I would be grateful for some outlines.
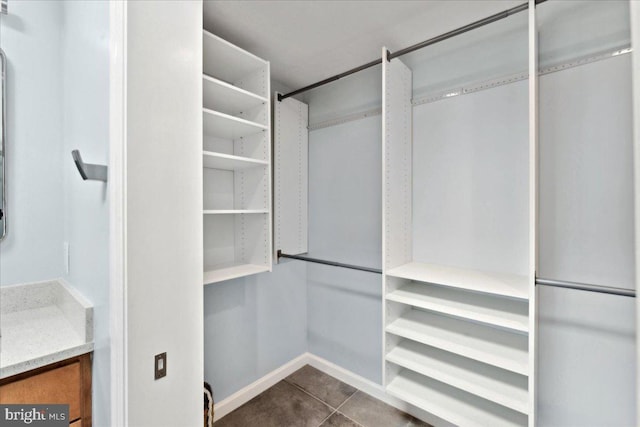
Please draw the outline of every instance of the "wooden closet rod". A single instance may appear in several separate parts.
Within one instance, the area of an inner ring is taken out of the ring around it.
[[[636,293],[635,290],[621,288],[596,285],[549,279],[536,278],[536,285],[541,285],[578,290],[608,294],[631,297],[636,297]]]
[[[373,273],[382,274],[382,270],[373,268],[354,265],[324,260],[304,256],[284,254],[281,250],[277,250],[277,258],[287,258],[326,265],[327,265],[369,272]]]
[[[392,53],[387,51],[387,61],[392,59],[437,43],[508,17],[512,15],[528,9],[528,2],[495,14],[485,18],[424,41]],[[286,94],[278,94],[277,98],[279,102],[287,98],[316,88],[369,68],[382,63],[382,59],[378,59],[323,80],[296,90]],[[544,2],[547,0],[536,0],[536,5]]]

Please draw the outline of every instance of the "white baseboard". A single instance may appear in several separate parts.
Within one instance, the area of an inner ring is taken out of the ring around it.
[[[385,403],[426,422],[434,426],[453,426],[452,424],[423,410],[413,406],[401,400],[391,396],[386,393],[383,386],[356,374],[322,358],[306,352],[308,359],[307,363],[317,369],[357,389]]]
[[[435,426],[451,426],[447,422],[435,416],[387,394],[382,385],[378,384],[311,353],[305,353],[269,373],[253,383],[247,386],[215,405],[215,417],[216,421],[234,410],[304,366],[308,364],[321,371],[385,403],[418,418]]]
[[[305,353],[290,361],[240,390],[218,403],[214,404],[214,414],[215,412],[214,422],[236,409],[299,369],[308,364],[308,353]]]

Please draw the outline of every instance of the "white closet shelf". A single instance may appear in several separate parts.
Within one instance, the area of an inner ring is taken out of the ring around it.
[[[218,268],[215,267],[204,272],[204,285],[215,283],[241,277],[270,271],[270,267],[265,265],[247,264],[236,264],[228,266],[222,266]]]
[[[203,120],[204,134],[210,136],[234,140],[243,137],[266,131],[268,126],[236,117],[223,113],[209,109],[203,108]]]
[[[386,332],[462,356],[523,375],[528,375],[528,336],[521,334],[509,332],[446,316],[438,315],[415,309],[411,309],[386,327]]]
[[[486,400],[434,380],[429,379],[411,371],[403,370],[388,384],[386,389],[388,393],[454,424],[462,426],[495,427],[507,427],[526,426],[528,420],[527,416],[503,407]]]
[[[390,276],[431,283],[471,291],[527,300],[529,296],[529,287],[528,278],[524,276],[453,267],[427,263],[412,262],[387,270],[386,274]]]
[[[231,214],[265,214],[269,211],[265,209],[243,210],[239,210],[235,209],[229,210],[213,209],[215,210],[204,210],[203,213],[204,215],[208,215]]]
[[[529,328],[528,315],[528,303],[524,301],[462,291],[452,288],[416,282],[411,282],[386,295],[387,300],[466,319],[476,321],[527,333]]]
[[[236,46],[205,30],[203,32],[203,50],[206,54],[203,57],[203,67],[205,74],[209,75],[228,82],[232,82],[263,69],[267,66],[268,62]]]
[[[524,414],[528,414],[528,406],[527,377],[497,368],[411,341],[404,340],[386,355],[386,360],[397,365],[504,406]]]
[[[266,98],[255,94],[210,76],[203,75],[203,102],[205,107],[213,110],[225,112],[231,114],[238,114],[249,109],[265,104],[270,101]]]
[[[231,171],[247,169],[257,167],[267,166],[269,162],[250,158],[214,152],[203,151],[203,168],[228,170]]]

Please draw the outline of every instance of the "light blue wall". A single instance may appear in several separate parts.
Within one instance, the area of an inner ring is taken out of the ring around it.
[[[110,375],[109,370],[109,299],[108,264],[109,234],[107,188],[105,184],[81,180],[71,158],[71,149],[79,148],[88,163],[108,164],[109,120],[109,11],[107,2],[14,1],[9,5],[9,15],[2,15],[0,26],[0,45],[8,58],[7,81],[7,200],[8,235],[0,245],[0,285],[64,278],[94,304],[93,422],[97,426],[109,426]],[[70,244],[70,271],[66,273],[65,241]]]
[[[292,262],[274,266],[272,273],[264,273],[205,286],[204,291],[204,377],[212,386],[216,403],[220,401],[305,352],[307,324],[306,319],[306,264]]]
[[[375,116],[311,131],[309,135],[309,256],[346,263],[381,268],[381,116]],[[381,383],[382,351],[382,284],[380,275],[309,263],[307,272],[308,347],[310,352],[375,382]],[[310,124],[381,106],[381,87],[380,66],[308,93],[306,100],[309,104]]]
[[[65,239],[69,244],[69,272],[64,278],[94,304],[94,340],[95,344],[93,364],[93,425],[100,427],[110,427],[110,362],[109,317],[109,206],[107,198],[108,185],[97,181],[83,181],[79,175],[70,155],[72,149],[79,149],[85,161],[89,163],[108,164],[109,160],[109,6],[107,1],[75,2],[62,2],[62,16],[61,35],[63,136],[62,169],[64,173],[64,225]]]
[[[10,7],[10,13],[0,17],[0,46],[7,56],[6,101],[7,112],[6,171],[6,205],[7,236],[0,244],[0,284],[5,285],[46,280],[61,277],[63,273],[64,205],[63,171],[62,78],[61,45],[62,3],[49,1],[14,1]]]

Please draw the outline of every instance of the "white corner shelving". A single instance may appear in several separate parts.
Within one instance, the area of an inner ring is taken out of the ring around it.
[[[505,331],[419,310],[411,310],[389,324],[386,329],[388,333],[447,351],[462,356],[526,376],[528,372],[528,343],[526,335],[516,334]]]
[[[387,354],[386,360],[407,369],[499,404],[524,414],[528,413],[527,378],[520,375],[513,374],[483,363],[479,363],[473,360],[455,355],[439,349],[408,340],[403,340]]]
[[[525,242],[529,234],[526,204],[527,197],[517,198],[518,202],[486,200],[479,196],[469,197],[471,185],[475,190],[485,183],[459,178],[469,168],[490,168],[492,160],[499,159],[512,168],[499,175],[507,180],[527,183],[529,173],[510,158],[505,161],[503,151],[481,158],[462,159],[460,164],[450,165],[458,156],[435,159],[456,133],[425,134],[413,131],[425,123],[413,123],[413,71],[397,58],[388,61],[383,48],[382,104],[383,212],[383,383],[388,393],[446,421],[460,426],[534,426],[535,409],[532,390],[534,327],[531,305],[533,282],[527,245],[515,246],[514,241]],[[482,230],[482,236],[458,232],[473,223],[473,227],[480,228],[485,225],[479,215],[460,215],[459,204],[449,202],[461,196],[470,213],[480,212],[492,221],[501,221],[519,226],[506,232],[490,224]],[[526,133],[519,136],[517,153],[528,152]],[[433,210],[439,210],[437,231],[430,218]],[[473,129],[474,123],[464,123],[465,129]],[[413,138],[420,136],[419,145],[414,146]],[[469,111],[469,104],[460,104],[460,108]],[[504,233],[495,238],[489,232]],[[429,185],[414,186],[427,180]]]
[[[521,427],[527,425],[527,416],[484,399],[478,398],[472,394],[421,375],[410,370],[402,370],[388,383],[386,389],[389,394],[420,408],[428,408],[429,412],[456,425],[474,427]]]
[[[270,271],[269,267],[264,265],[244,264],[238,264],[234,265],[219,265],[213,266],[204,272],[204,283],[207,284],[220,282],[246,276]]]
[[[258,57],[205,30],[203,34],[203,74],[223,81],[259,96],[267,98],[270,96],[269,87],[264,85],[264,81],[269,79],[269,63]]]
[[[205,210],[202,212],[206,215],[219,215],[228,214],[226,215],[233,214],[267,214],[269,210],[263,209],[254,210],[248,209],[211,209],[209,210]]]
[[[265,167],[269,166],[269,162],[265,160],[261,160],[238,156],[222,153],[203,151],[203,167],[206,168],[233,171],[261,167]]]
[[[205,108],[203,111],[203,117],[204,135],[233,140],[252,135],[258,133],[265,132],[269,127],[261,124]]]
[[[268,271],[272,269],[271,232],[271,128],[269,63],[204,30],[203,35],[203,124],[204,132],[202,164],[204,171],[204,285]]]
[[[500,298],[479,294],[475,294],[441,286],[429,286],[416,282],[409,282],[397,289],[386,294],[386,300],[431,311],[500,327],[523,333],[527,333],[529,329],[528,308],[526,301],[520,301],[507,298]]]
[[[269,102],[267,98],[255,94],[210,76],[203,75],[203,104],[204,108],[221,112],[234,116],[242,116],[247,112],[261,107]]]
[[[476,292],[527,300],[529,296],[528,278],[524,276],[476,270],[416,262],[410,262],[386,271],[386,275],[418,281]]]

